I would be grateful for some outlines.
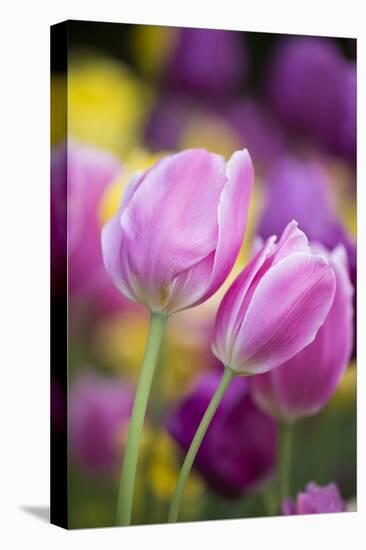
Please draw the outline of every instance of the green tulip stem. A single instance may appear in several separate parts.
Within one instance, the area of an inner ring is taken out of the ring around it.
[[[225,369],[219,384],[202,419],[193,439],[182,466],[169,511],[168,523],[177,522],[180,507],[186,482],[187,482],[192,466],[202,441],[209,426],[214,414],[217,409],[222,398],[229,384],[235,373],[230,367],[225,367]]]
[[[279,427],[278,456],[278,462],[277,466],[278,476],[278,493],[279,509],[284,498],[290,497],[290,482],[291,460],[292,439],[293,433],[293,424],[281,424]]]
[[[140,372],[130,421],[121,474],[117,508],[117,525],[121,525],[126,526],[131,524],[132,507],[140,441],[153,377],[156,365],[167,318],[163,314],[151,312],[149,331],[144,356]]]

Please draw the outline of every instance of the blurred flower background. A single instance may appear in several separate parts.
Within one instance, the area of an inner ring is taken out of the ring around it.
[[[145,170],[165,153],[201,146],[227,157],[235,150],[247,147],[255,164],[255,181],[244,245],[228,281],[207,303],[170,318],[153,387],[139,463],[133,523],[164,523],[182,460],[217,383],[218,365],[210,350],[215,315],[221,296],[251,256],[256,238],[280,233],[293,218],[310,238],[332,251],[339,243],[345,247],[350,278],[356,295],[356,40],[309,37],[227,31],[70,21],[68,73],[56,70],[52,75],[52,194],[52,297],[55,304],[63,302],[66,260],[65,235],[65,207],[67,201],[69,342],[68,413],[69,457],[69,521],[71,527],[114,526],[119,475],[136,380],[144,349],[148,323],[146,309],[122,297],[104,271],[101,253],[100,228],[117,210],[122,190],[135,170]],[[246,379],[236,379],[222,402],[200,450],[183,501],[181,520],[196,520],[262,516],[267,513],[266,490],[274,481],[277,422],[257,406]],[[323,486],[335,482],[346,504],[356,497],[356,342],[354,338],[352,356],[335,391],[320,412],[299,422],[295,434],[289,496],[295,498],[311,480]],[[61,381],[56,375],[52,381],[52,419],[54,431],[63,432],[66,406]],[[309,369],[315,370],[322,354],[311,353]],[[67,125],[60,109],[66,92],[68,104]]]

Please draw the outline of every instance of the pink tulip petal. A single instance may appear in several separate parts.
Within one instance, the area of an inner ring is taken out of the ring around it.
[[[311,254],[311,252],[306,235],[297,227],[297,222],[293,220],[288,224],[283,232],[277,245],[272,247],[273,252],[269,254],[251,282],[249,289],[245,289],[245,295],[241,305],[239,318],[241,323],[245,316],[247,310],[258,285],[267,271],[268,271],[282,260],[296,253],[304,253]],[[235,335],[235,337],[239,329],[238,328]]]
[[[217,207],[222,190],[226,182],[224,159],[220,156],[199,149],[185,151],[162,159],[151,169],[146,172],[130,200],[126,209],[122,212],[121,225],[130,254],[131,267],[137,278],[143,281],[149,294],[157,296],[161,295],[163,302],[167,293],[167,285],[183,271],[197,264],[215,250],[218,232],[217,221]]]
[[[128,251],[124,241],[124,235],[121,229],[121,219],[122,213],[128,205],[137,189],[143,180],[144,174],[138,171],[133,174],[122,194],[119,210],[104,226],[101,233],[102,251],[105,269],[112,279],[116,287],[125,295],[132,300],[136,300],[140,302],[146,302],[130,269]]]
[[[207,288],[207,283],[210,279],[212,273],[215,255],[215,253],[213,252],[194,266],[178,275],[171,286],[169,303],[168,305],[170,313],[179,311],[191,306],[198,302]]]
[[[113,281],[116,287],[126,296],[132,300],[144,301],[133,278],[129,265],[129,261],[128,254],[123,242],[124,237],[120,227],[121,208],[118,213],[109,220],[103,227],[101,236],[102,244],[102,251],[105,269]]]
[[[255,258],[247,267],[234,283],[234,288],[230,288],[223,300],[226,304],[224,307],[227,312],[226,319],[221,325],[222,329],[221,334],[230,334],[232,340],[236,337],[240,326],[256,289],[266,272],[274,265],[284,258],[297,252],[310,252],[307,239],[304,233],[298,229],[296,221],[291,221],[284,231],[277,245],[274,247],[276,237],[274,236],[268,239]],[[221,344],[221,351],[229,348],[223,337]],[[235,307],[231,302],[234,293],[237,297],[238,302]]]
[[[333,270],[324,258],[301,253],[297,253],[284,259],[264,274],[253,295],[237,337],[233,352],[233,362],[238,372],[251,374],[265,372],[281,364],[312,342],[319,328],[323,323],[332,303],[335,290],[335,276]]]
[[[221,359],[226,356],[226,364],[230,364],[231,360],[231,352],[234,340],[243,318],[240,314],[241,307],[246,294],[254,278],[264,263],[273,248],[276,238],[270,237],[255,256],[236,279],[224,296],[218,310],[215,323],[215,334],[212,349],[213,353]]]
[[[352,350],[353,332],[352,317],[353,313],[352,302],[353,289],[348,276],[346,251],[340,245],[330,254],[330,260],[336,275],[336,292],[331,308],[324,324],[320,329],[314,341],[282,366],[270,373],[279,400],[282,405],[283,418],[289,421],[316,413],[328,400],[334,391],[347,365]]]
[[[299,229],[297,222],[293,220],[288,224],[284,230],[276,248],[276,250],[273,256],[273,260],[272,265],[279,263],[283,259],[295,253],[301,253],[299,252],[307,253],[311,252],[308,242],[308,240],[304,232]]]
[[[137,170],[132,176],[126,186],[122,194],[120,205],[120,216],[125,208],[127,207],[135,192],[138,188],[142,181],[143,181],[144,173]]]
[[[254,171],[252,162],[247,149],[240,151],[235,151],[227,163],[226,168],[226,174],[228,181],[224,189],[221,194],[218,210],[218,237],[213,271],[207,291],[202,297],[198,303],[202,303],[218,289],[227,277],[233,266],[241,247],[246,226],[248,214],[249,202],[253,184],[254,176]]]
[[[303,514],[326,513],[342,512],[348,510],[341,496],[338,488],[335,482],[323,487],[319,486],[313,481],[307,484],[304,492],[300,492],[297,497],[296,506],[297,509],[296,514]]]
[[[186,307],[201,303],[211,296],[221,285],[231,270],[239,252],[243,239],[247,219],[249,200],[253,182],[253,166],[248,152],[245,150],[234,153],[228,162],[226,170],[227,182],[221,194],[218,209],[218,225],[219,235],[215,253],[208,256],[198,264],[180,275],[175,283],[174,295],[179,291],[179,295],[174,299],[174,303],[169,306],[177,311]]]
[[[280,399],[277,386],[278,377],[275,376],[282,367],[281,366],[269,371],[249,378],[249,382],[251,393],[256,404],[265,412],[278,420],[285,421],[289,419],[283,413],[283,403]]]

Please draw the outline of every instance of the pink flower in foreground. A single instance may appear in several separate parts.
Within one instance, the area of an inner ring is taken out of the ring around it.
[[[297,228],[297,224],[293,221],[287,225],[278,243],[275,237],[270,237],[234,282],[224,297],[217,313],[212,351],[225,364],[239,374],[248,375],[266,372],[282,364],[313,341],[319,329],[322,325],[331,307],[335,292],[335,275],[333,269],[324,257],[314,254],[310,249],[305,234]]]
[[[307,484],[305,491],[298,494],[296,501],[290,498],[285,499],[282,504],[282,514],[285,515],[311,514],[322,513],[331,513],[347,511],[347,508],[343,500],[335,483],[330,483],[329,485],[322,487],[313,482]]]
[[[135,176],[125,191],[119,211],[104,227],[102,233],[102,245],[105,268],[120,291],[132,300],[145,304],[153,311],[169,314],[198,304],[209,298],[222,284],[231,270],[239,251],[245,231],[249,201],[253,179],[253,169],[250,157],[246,150],[235,152],[227,163],[222,157],[202,149],[192,149],[165,157],[144,173]]]
[[[291,423],[299,418],[314,414],[324,406],[333,393],[347,365],[351,354],[353,337],[352,308],[353,289],[349,278],[346,252],[344,246],[340,245],[330,253],[318,246],[313,248],[323,253],[328,259],[336,274],[336,293],[329,313],[324,323],[313,342],[278,368],[270,372],[253,377],[250,382],[251,393],[257,405],[280,421]]]

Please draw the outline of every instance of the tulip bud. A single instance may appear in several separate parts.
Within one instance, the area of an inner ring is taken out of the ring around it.
[[[235,262],[243,239],[253,178],[253,169],[250,157],[246,150],[235,152],[227,163],[222,157],[202,149],[191,149],[161,159],[151,168],[141,175],[136,175],[125,190],[119,211],[105,226],[102,233],[102,245],[105,268],[120,291],[132,300],[143,303],[153,311],[168,314],[197,305],[210,297],[223,283]]]
[[[330,311],[323,325],[320,329],[314,341],[297,354],[273,371],[253,377],[250,381],[251,392],[257,404],[265,411],[281,421],[288,423],[317,412],[324,406],[334,392],[350,358],[352,348],[353,332],[353,309],[352,305],[353,289],[349,279],[346,253],[344,247],[340,245],[330,253],[326,252],[323,248],[318,245],[313,249],[322,252],[334,270],[336,278],[336,292]]]
[[[290,498],[285,499],[282,504],[282,511],[283,515],[289,515],[327,513],[343,512],[347,510],[346,506],[335,483],[330,483],[329,485],[322,487],[313,482],[308,483],[304,492],[300,492],[297,496],[296,502]]]
[[[217,314],[212,352],[226,365],[238,374],[251,375],[269,371],[282,364],[313,341],[317,332],[322,325],[330,309],[335,294],[335,277],[333,269],[325,258],[311,252],[306,235],[299,229],[294,221],[288,224],[277,244],[276,237],[270,237],[230,287],[222,301]]]

